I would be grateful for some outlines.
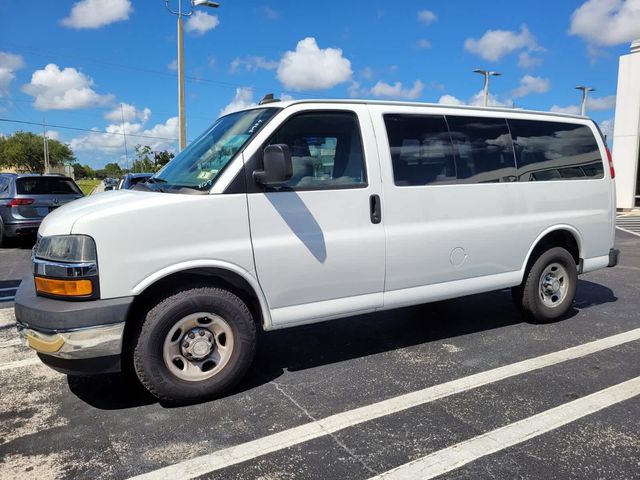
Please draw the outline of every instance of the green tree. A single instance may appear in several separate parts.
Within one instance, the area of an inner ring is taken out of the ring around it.
[[[136,156],[136,160],[134,160],[132,167],[132,172],[156,172],[170,161],[174,156],[174,154],[167,151],[168,150],[160,151],[153,151],[149,145],[136,145],[135,148]]]
[[[118,164],[114,162],[115,163],[107,163],[104,168],[103,170],[104,170],[105,177],[118,178],[122,177],[123,173],[122,169],[121,168]]]
[[[93,178],[97,175],[94,169],[87,165],[82,166],[78,163],[74,163],[73,166],[74,175],[76,179],[83,178]]]
[[[44,151],[43,138],[31,132],[22,131],[18,131],[7,137],[0,139],[0,166],[8,167],[12,167],[20,171],[25,171],[33,173],[42,173],[44,170]],[[50,165],[55,166],[67,163],[71,163],[75,158],[73,152],[69,146],[53,139],[48,139]]]

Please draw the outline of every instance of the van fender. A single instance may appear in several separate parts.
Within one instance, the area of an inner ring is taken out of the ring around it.
[[[579,258],[583,258],[583,241],[582,236],[576,228],[567,224],[559,224],[547,228],[541,233],[537,237],[530,247],[528,251],[519,273],[522,282],[523,281],[526,267],[535,248],[545,236],[555,231],[565,230],[571,233],[574,237],[578,246]]]
[[[150,286],[163,278],[173,274],[189,270],[201,268],[215,268],[228,271],[237,274],[245,280],[253,290],[259,302],[264,325],[263,326],[264,330],[272,330],[272,320],[268,304],[264,293],[255,276],[245,269],[238,265],[231,263],[219,260],[199,259],[201,260],[192,260],[171,265],[153,273],[134,286],[132,290],[132,294],[137,296]]]

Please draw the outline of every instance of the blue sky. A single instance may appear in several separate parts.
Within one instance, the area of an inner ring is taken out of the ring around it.
[[[503,73],[491,81],[492,103],[527,108],[576,112],[580,97],[574,87],[580,83],[596,87],[588,113],[610,131],[614,114],[618,57],[628,52],[631,39],[640,37],[640,0],[540,0],[533,2],[459,0],[455,1],[335,1],[313,2],[280,0],[261,1],[222,0],[220,9],[197,8],[197,15],[186,21],[185,48],[188,136],[192,140],[223,111],[251,104],[270,91],[286,98],[377,98],[452,103],[477,103],[483,80],[471,70],[482,67]],[[148,144],[157,149],[175,149],[177,135],[176,18],[167,12],[162,0],[84,0],[80,1],[4,0],[0,4],[0,119],[0,133],[7,135],[20,129],[42,132],[42,127],[12,122],[16,120],[39,123],[45,119],[52,136],[72,145],[79,162],[98,167],[109,161],[123,162],[124,151],[120,107],[123,103],[129,152],[136,143]],[[91,129],[108,134],[86,132],[81,129]],[[169,2],[176,9],[177,0]]]

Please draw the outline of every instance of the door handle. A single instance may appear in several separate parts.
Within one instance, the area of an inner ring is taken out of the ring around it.
[[[370,196],[370,219],[373,224],[379,224],[381,221],[381,203],[379,195],[375,194]]]

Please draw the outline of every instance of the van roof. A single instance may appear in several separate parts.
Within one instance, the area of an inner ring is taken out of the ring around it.
[[[252,107],[246,109],[262,108],[266,106],[276,106],[286,108],[294,105],[315,103],[326,104],[358,104],[379,105],[402,106],[428,107],[466,111],[473,111],[480,112],[485,111],[511,113],[520,113],[542,115],[552,117],[560,117],[585,120],[590,118],[589,117],[564,113],[501,107],[484,107],[464,105],[454,105],[435,103],[409,102],[397,101],[372,100],[357,99],[303,99],[297,100],[281,101],[277,100]]]

